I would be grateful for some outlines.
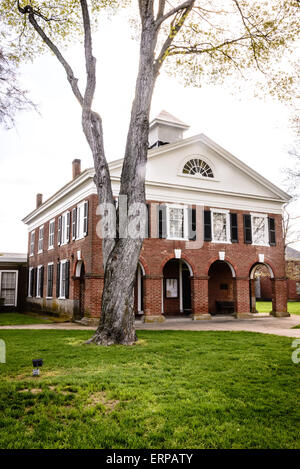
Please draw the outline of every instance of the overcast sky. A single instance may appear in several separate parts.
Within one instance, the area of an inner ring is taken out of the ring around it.
[[[53,56],[46,54],[31,64],[23,65],[20,71],[20,83],[30,91],[30,97],[39,107],[40,115],[33,111],[17,115],[17,128],[9,130],[0,129],[0,252],[27,252],[27,228],[20,220],[35,208],[35,197],[38,192],[44,193],[44,200],[71,179],[71,163],[74,158],[81,158],[83,169],[93,165],[92,158],[81,129],[80,109],[71,92],[62,69]],[[178,81],[162,72],[158,80],[153,99],[151,116],[155,117],[163,108],[191,126],[184,136],[191,136],[202,132],[275,184],[285,190],[283,168],[293,165],[288,153],[295,139],[289,123],[290,111],[287,105],[280,104],[275,99],[267,98],[261,100],[250,95],[245,82],[245,92],[233,94],[230,86],[206,86],[200,89],[184,88]],[[130,37],[126,21],[115,19],[101,27],[101,33],[97,34],[94,43],[98,74],[96,95],[94,108],[100,113],[103,119],[106,153],[109,161],[123,156],[125,142],[136,75],[138,46]],[[80,78],[82,50],[79,46],[68,52],[68,57]],[[295,203],[293,213],[300,212]],[[300,243],[292,247],[300,249]],[[118,38],[114,37],[118,30]]]

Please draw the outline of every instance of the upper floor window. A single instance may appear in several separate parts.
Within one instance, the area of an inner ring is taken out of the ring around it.
[[[227,210],[216,209],[212,209],[212,242],[229,243],[230,241],[230,224],[229,211]]]
[[[187,239],[188,235],[187,214],[187,208],[183,206],[177,206],[171,205],[173,206],[167,206],[167,239]]]
[[[55,224],[55,220],[51,220],[49,223],[49,234],[48,249],[53,249],[54,247],[54,240]]]
[[[39,253],[43,252],[43,248],[44,232],[44,226],[42,226],[39,228],[39,232],[38,247],[38,253]]]
[[[35,237],[35,231],[32,231],[30,234],[30,256],[33,256],[34,254]]]
[[[84,201],[77,206],[76,215],[76,225],[74,229],[76,228],[76,236],[74,232],[74,236],[76,239],[80,239],[88,235],[88,201]]]
[[[268,245],[268,222],[267,215],[257,214],[251,214],[252,236],[252,243],[258,245]]]
[[[197,175],[203,177],[213,178],[214,176],[213,172],[209,165],[204,161],[200,159],[196,158],[192,158],[194,159],[190,159],[187,163],[186,162],[183,168],[183,174],[193,175]]]
[[[58,245],[62,245],[67,244],[70,240],[70,212],[68,211],[63,214],[63,215],[59,217],[58,222]]]

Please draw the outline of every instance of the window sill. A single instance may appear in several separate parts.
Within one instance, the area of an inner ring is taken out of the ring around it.
[[[54,248],[54,246],[50,246],[48,249],[48,251],[55,249]]]
[[[225,241],[215,240],[210,241],[213,243],[220,244],[232,244],[231,241]]]
[[[53,296],[47,296],[46,299],[53,299]]]
[[[166,240],[179,241],[189,241],[189,239],[187,238],[174,238],[169,237],[165,238]],[[163,239],[162,237],[161,239]]]
[[[270,244],[262,244],[252,243],[252,246],[265,247],[270,247]]]
[[[65,300],[67,298],[63,297],[59,297],[56,299],[61,300]]]
[[[42,254],[43,252],[43,250],[39,250],[38,253],[38,254]]]

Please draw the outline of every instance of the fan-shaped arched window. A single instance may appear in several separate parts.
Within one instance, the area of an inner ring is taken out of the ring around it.
[[[195,175],[199,175],[199,176],[212,178],[214,177],[213,172],[209,165],[204,161],[200,159],[196,158],[190,160],[184,165],[183,170],[183,174]]]

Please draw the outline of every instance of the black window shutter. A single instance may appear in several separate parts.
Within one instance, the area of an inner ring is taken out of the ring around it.
[[[67,261],[65,265],[65,298],[68,299],[69,297],[69,287],[70,269],[70,261]]]
[[[166,238],[167,235],[166,230],[166,206],[164,205],[160,205],[158,206],[159,214],[159,238]]]
[[[34,272],[33,277],[34,277],[33,284],[33,296],[36,297],[37,295],[37,268],[34,268],[33,271]]]
[[[245,214],[243,215],[244,221],[244,242],[247,244],[251,244],[252,242],[252,238],[251,219],[251,215],[247,214]]]
[[[60,294],[60,262],[58,262],[57,264],[57,268],[56,285],[56,297],[59,298]]]
[[[61,215],[58,219],[58,245],[61,245],[61,241],[62,229],[62,218]]]
[[[194,241],[196,240],[196,209],[194,208],[188,208],[188,234],[189,240]]]
[[[67,235],[67,241],[69,244],[70,240],[70,212],[67,212],[66,219],[67,219],[66,221],[67,227],[66,231]]]
[[[77,235],[77,208],[73,208],[72,213],[72,240],[75,240]]]
[[[268,218],[269,236],[269,242],[270,246],[275,246],[276,244],[276,236],[275,223],[275,219],[270,217]]]
[[[209,210],[205,210],[204,213],[204,241],[211,241],[212,239],[211,219],[211,211]]]
[[[150,234],[150,204],[146,204],[146,223],[145,234],[145,238],[149,238]]]
[[[32,298],[34,291],[34,269],[31,269],[30,274],[30,295]]]
[[[39,295],[42,299],[43,295],[44,279],[44,267],[43,265],[40,269],[39,276],[39,285],[40,289],[39,291]]]
[[[83,228],[84,236],[87,236],[88,232],[88,201],[85,201],[84,204],[84,217]]]
[[[237,213],[230,213],[231,232],[231,242],[234,243],[238,243],[238,218]]]

